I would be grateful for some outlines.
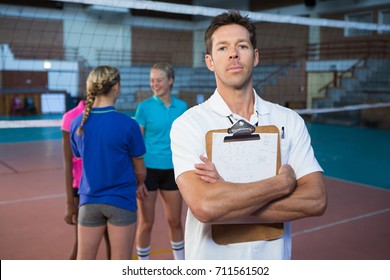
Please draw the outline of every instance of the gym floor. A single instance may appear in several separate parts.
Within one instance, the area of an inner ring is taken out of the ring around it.
[[[298,260],[390,260],[390,182],[388,175],[390,168],[390,131],[386,131],[358,128],[308,124],[315,153],[325,172],[325,178],[329,199],[328,207],[324,216],[299,220],[293,223],[293,247],[292,258]],[[65,204],[65,194],[61,142],[61,134],[58,127],[42,128],[0,129],[0,260],[64,260],[68,258],[74,238],[74,227],[68,225],[64,222]],[[158,199],[156,223],[153,230],[151,259],[160,260],[172,258],[164,212],[160,201]],[[102,243],[97,259],[105,259],[105,249]],[[182,215],[184,224],[186,212],[185,206]]]

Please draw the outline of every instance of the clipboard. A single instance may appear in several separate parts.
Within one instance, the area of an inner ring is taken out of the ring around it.
[[[232,127],[225,129],[211,130],[206,133],[206,152],[209,159],[212,160],[221,176],[227,181],[234,182],[251,182],[268,178],[276,175],[281,165],[280,142],[280,137],[278,128],[274,125],[260,126],[254,126],[244,120],[238,120]],[[218,224],[211,224],[211,232],[214,242],[221,245],[262,240],[271,240],[279,238],[284,234],[284,223],[258,223],[254,217],[249,216],[243,218],[233,220],[228,223]],[[254,172],[258,168],[259,172]]]

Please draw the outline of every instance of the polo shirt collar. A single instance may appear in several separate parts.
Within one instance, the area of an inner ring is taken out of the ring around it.
[[[218,89],[216,89],[214,93],[210,98],[209,100],[211,109],[217,114],[223,117],[226,117],[234,115],[226,103],[223,99],[218,91]],[[253,88],[254,99],[255,101],[254,106],[254,110],[259,116],[263,115],[267,115],[269,112],[268,108],[266,105],[264,100],[259,97],[254,89]]]
[[[165,108],[165,103],[156,95],[154,94],[152,97],[157,103],[164,106]],[[170,107],[175,107],[176,105],[176,100],[172,95],[171,97],[171,102],[169,106]]]
[[[255,99],[255,107],[259,116],[268,115],[269,113],[269,107],[267,106],[267,102],[264,101],[261,97],[257,95],[256,91],[254,89]]]
[[[218,89],[216,89],[213,95],[209,98],[211,110],[215,112],[217,114],[223,117],[227,117],[231,115],[232,113],[230,109],[226,103],[223,99],[218,91]]]
[[[115,107],[113,106],[108,106],[104,107],[93,107],[91,111],[91,113],[105,113],[115,111]]]

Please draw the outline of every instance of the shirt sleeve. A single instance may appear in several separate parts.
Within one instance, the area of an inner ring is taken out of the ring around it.
[[[289,154],[287,162],[289,164],[292,166],[296,174],[297,179],[298,179],[310,173],[318,171],[324,171],[321,167],[315,157],[313,149],[311,145],[311,139],[306,126],[303,120],[300,116],[295,116],[294,121],[294,126],[289,126],[290,130],[293,134],[290,140]],[[287,148],[282,145],[281,144],[281,149]]]
[[[64,131],[70,132],[70,126],[72,118],[69,113],[65,113],[63,116],[61,126],[61,130]]]
[[[188,106],[186,102],[184,100],[183,102],[183,114],[188,108]]]
[[[172,158],[174,166],[175,178],[187,171],[195,170],[194,164],[201,162],[199,158],[200,155],[205,155],[205,133],[197,124],[193,123],[188,119],[180,117],[174,121],[172,127],[170,134],[171,142]]]
[[[73,125],[70,125],[70,139],[71,147],[73,154],[76,158],[80,158],[81,157],[79,151],[77,144],[77,142],[76,137],[80,137],[76,135],[76,132],[77,126],[75,122]]]
[[[129,141],[128,140],[129,146],[130,156],[133,157],[142,157],[146,153],[146,149],[143,137],[139,126],[137,122],[131,119],[131,123],[130,128],[128,133],[128,137]]]

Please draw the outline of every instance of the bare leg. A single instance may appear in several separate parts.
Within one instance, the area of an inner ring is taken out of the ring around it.
[[[109,237],[108,232],[108,230],[107,227],[104,233],[104,238],[106,246],[106,252],[107,260],[111,260],[111,249]]]
[[[182,224],[181,220],[182,208],[182,197],[179,191],[160,191],[163,203],[164,209],[168,222],[169,229],[169,233],[171,244],[173,251],[173,255],[175,260],[184,260],[184,237]]]
[[[144,248],[150,246],[151,240],[151,234],[154,222],[155,206],[156,201],[157,197],[157,191],[153,191],[148,193],[150,194],[142,200],[138,200],[139,209],[138,210],[138,224],[136,237],[136,241],[137,247]]]
[[[160,191],[163,203],[164,210],[168,221],[169,229],[169,233],[171,240],[175,242],[182,241],[184,237],[183,238],[182,215],[182,197],[179,191]]]
[[[75,260],[77,259],[77,255],[78,239],[78,226],[76,223],[75,228],[75,238],[71,253],[69,259],[70,260]]]
[[[106,229],[106,226],[89,227],[83,226],[79,224],[78,227],[78,249],[77,260],[91,260],[96,259],[97,254],[101,240]]]
[[[75,224],[75,238],[73,246],[69,259],[71,260],[75,260],[77,259],[78,243],[78,220],[77,222],[78,216],[78,212],[79,198],[77,197],[73,197],[75,207],[77,207],[76,212],[75,220],[73,221]]]
[[[115,226],[108,223],[107,226],[110,239],[111,251],[111,260],[129,260],[132,258],[133,246],[135,236],[136,228],[136,223],[133,223],[127,226]]]

